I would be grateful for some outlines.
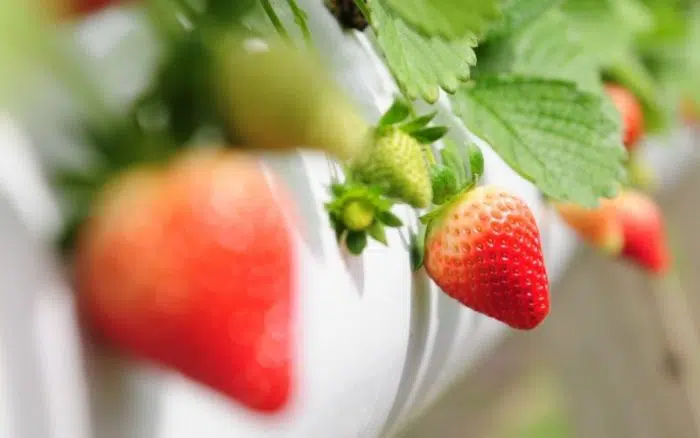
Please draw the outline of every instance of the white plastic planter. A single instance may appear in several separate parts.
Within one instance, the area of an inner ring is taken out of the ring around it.
[[[258,416],[177,375],[89,349],[80,338],[68,286],[58,274],[45,237],[55,229],[57,214],[24,132],[8,118],[0,123],[0,354],[0,438],[159,438],[224,437],[373,438],[393,433],[426,406],[459,375],[494,345],[508,328],[464,308],[441,293],[423,273],[411,274],[406,246],[406,231],[390,231],[388,248],[373,242],[360,258],[350,257],[338,248],[324,210],[331,170],[323,154],[309,153],[265,157],[270,172],[276,174],[292,192],[304,222],[297,233],[299,362],[297,391],[288,411],[275,417]],[[343,34],[318,2],[305,1],[317,44],[334,67],[339,80],[364,108],[369,118],[376,118],[391,104],[396,88],[365,36],[357,33]],[[554,214],[547,214],[535,188],[518,176],[480,141],[485,153],[488,182],[502,185],[523,197],[536,214],[541,227],[550,278],[554,283],[572,255],[576,241]],[[683,129],[660,145],[647,144],[645,149],[662,175],[662,184],[670,184],[696,156],[691,132]],[[455,140],[479,140],[455,123],[443,98],[439,122],[449,124]],[[109,26],[127,28],[132,24],[120,14],[109,14],[96,28],[107,34]],[[84,38],[97,58],[103,56],[111,45],[88,31]],[[402,208],[400,214],[407,224],[416,224],[416,213]],[[115,29],[115,40],[123,36]]]

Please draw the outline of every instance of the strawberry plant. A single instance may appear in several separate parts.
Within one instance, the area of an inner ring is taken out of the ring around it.
[[[697,43],[700,39],[700,7],[690,2],[658,0],[325,0],[326,11],[346,29],[365,32],[395,79],[400,94],[377,122],[366,119],[314,51],[308,13],[294,0],[148,0],[131,2],[134,8],[143,8],[160,51],[149,83],[127,106],[116,108],[88,72],[56,34],[57,18],[33,2],[7,0],[0,5],[0,36],[14,44],[0,48],[0,99],[9,107],[29,88],[23,80],[29,71],[43,70],[87,111],[73,113],[94,160],[84,168],[52,167],[57,194],[65,201],[66,227],[61,243],[73,268],[84,318],[99,337],[122,352],[166,366],[258,411],[282,410],[294,389],[293,284],[294,263],[287,196],[265,177],[256,156],[261,149],[284,154],[304,147],[338,161],[344,171],[329,183],[328,225],[351,254],[361,255],[371,239],[387,246],[387,232],[405,226],[392,209],[400,203],[417,211],[422,224],[412,232],[411,261],[457,302],[518,329],[535,329],[549,313],[549,286],[537,225],[527,203],[502,188],[478,185],[486,170],[482,151],[471,143],[457,143],[447,127],[434,123],[441,112],[486,142],[501,159],[557,206],[566,221],[597,248],[635,260],[652,272],[665,273],[671,261],[665,246],[662,215],[651,201],[625,187],[643,167],[630,153],[643,135],[667,129],[680,101],[700,105],[695,79],[700,71]],[[112,2],[69,2],[77,13],[87,13]],[[415,103],[420,99],[433,108],[419,115]]]

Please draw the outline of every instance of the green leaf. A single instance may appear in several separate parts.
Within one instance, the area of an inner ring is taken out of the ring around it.
[[[357,255],[361,254],[367,244],[367,234],[363,231],[359,231],[357,232],[348,232],[346,236],[346,245],[348,249],[352,254]]]
[[[504,38],[485,46],[478,52],[479,64],[475,72],[476,78],[480,74],[491,74],[512,73],[543,78],[567,80],[575,83],[581,88],[591,91],[602,92],[599,68],[596,59],[596,55],[588,52],[589,48],[582,44],[580,35],[568,25],[566,17],[556,8],[539,17],[535,22]]]
[[[336,239],[339,243],[341,241],[343,236],[346,231],[344,224],[336,218],[336,215],[329,211],[329,219],[332,227],[335,233]]]
[[[495,0],[386,0],[386,3],[404,19],[423,33],[430,36],[438,35],[448,39],[456,39],[471,35],[481,35],[491,23],[500,17],[499,2]]]
[[[386,237],[385,229],[383,225],[380,221],[375,220],[369,228],[368,227],[367,233],[373,238],[384,245],[389,245]]]
[[[580,88],[590,91],[600,91],[600,72],[594,56],[587,52],[580,35],[569,28],[565,16],[555,9],[543,17],[525,30],[517,40],[515,47],[516,56],[512,67],[513,73],[570,81],[576,83]]]
[[[425,243],[426,233],[427,227],[420,223],[418,233],[412,233],[411,236],[410,257],[411,265],[413,272],[417,271],[423,266],[425,251]]]
[[[580,35],[582,43],[586,46],[586,52],[594,54],[599,63],[606,65],[625,53],[631,48],[637,35],[647,32],[653,24],[653,19],[649,10],[637,0],[565,0],[562,6],[569,27]]]
[[[401,125],[400,129],[407,133],[411,134],[416,131],[421,129],[433,120],[437,113],[438,112],[434,111],[430,113],[413,119]]]
[[[492,28],[489,32],[489,38],[501,37],[517,31],[538,19],[542,14],[551,9],[563,0],[502,0],[503,4],[502,18],[499,23]]]
[[[667,93],[666,104],[664,108],[666,116],[671,116],[679,97],[683,99],[690,99],[700,106],[700,89],[697,78],[700,77],[700,33],[700,4],[696,4],[689,8],[682,8],[675,6],[679,14],[683,12],[686,24],[678,23],[679,17],[665,26],[672,26],[674,22],[677,27],[684,27],[683,38],[672,43],[673,40],[660,38],[653,40],[660,43],[654,46],[645,45],[644,60],[648,71],[656,80],[657,102],[661,101],[658,90],[663,88]],[[657,34],[653,34],[649,38],[657,38]],[[644,97],[641,102],[645,104]]]
[[[473,49],[477,44],[477,37],[472,34],[466,35],[459,39],[449,41],[437,36],[429,37],[421,34],[412,28],[400,17],[394,15],[382,5],[381,0],[372,0],[370,4],[371,8],[371,24],[377,36],[377,42],[385,57],[388,65],[403,93],[411,100],[420,97],[431,104],[438,100],[440,87],[451,94],[457,89],[460,82],[469,79],[471,66],[475,65],[476,57]]]
[[[400,218],[399,218],[391,212],[387,210],[388,211],[382,211],[377,213],[377,219],[382,223],[387,226],[396,228],[397,227],[401,227],[403,224]]]
[[[441,138],[448,132],[448,128],[443,126],[436,126],[432,127],[428,127],[417,131],[413,131],[411,135],[422,144],[431,144],[437,141]]]
[[[77,190],[81,191],[94,189],[103,183],[102,176],[99,172],[89,173],[80,170],[68,169],[56,169],[51,177],[51,181],[58,189]]]
[[[645,130],[649,133],[657,133],[663,131],[674,117],[675,102],[670,106],[665,105],[664,97],[656,80],[636,56],[630,53],[625,53],[617,58],[609,67],[606,72],[607,77],[629,89],[639,100],[644,112]]]
[[[404,121],[411,113],[411,107],[402,99],[396,99],[391,106],[383,115],[379,121],[378,125],[383,127],[392,125]]]
[[[182,145],[188,142],[203,125],[209,123],[214,124],[218,122],[217,109],[212,99],[209,68],[211,60],[204,41],[199,32],[190,32],[187,36],[171,43],[172,46],[156,72],[156,77],[151,89],[147,91],[135,105],[139,120],[143,119],[142,115],[151,113],[154,120],[163,120],[163,125],[157,129],[172,137],[177,144]]]
[[[617,190],[617,186],[625,176],[623,163],[627,156],[616,123],[610,119],[599,96],[584,92],[570,82],[513,76],[484,77],[472,87],[464,87],[451,99],[455,112],[470,130],[483,139],[519,174],[536,184],[545,195],[558,200],[572,202],[591,207],[597,205],[599,197],[608,197]]]
[[[330,187],[331,193],[333,196],[338,197],[342,195],[345,191],[345,185],[340,183],[332,183]]]
[[[688,36],[691,26],[695,24],[697,18],[688,13],[688,8],[684,7],[685,0],[643,0],[653,17],[654,24],[649,30],[638,37],[636,42],[638,47],[643,50],[665,50],[683,43],[688,40]]]

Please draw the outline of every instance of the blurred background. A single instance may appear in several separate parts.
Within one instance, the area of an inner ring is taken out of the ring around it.
[[[677,278],[655,283],[632,266],[604,258],[587,248],[580,249],[563,276],[553,287],[557,294],[551,318],[537,333],[527,335],[511,334],[440,398],[400,436],[404,438],[440,437],[445,438],[618,438],[622,437],[649,438],[691,438],[700,436],[698,403],[697,366],[692,357],[695,351],[684,349],[668,337],[669,328],[696,347],[700,317],[700,274],[694,261],[700,256],[700,235],[697,230],[700,207],[700,169],[696,164],[690,172],[660,196],[678,259]],[[655,297],[662,293],[671,303],[668,308]],[[696,325],[687,324],[688,315]]]

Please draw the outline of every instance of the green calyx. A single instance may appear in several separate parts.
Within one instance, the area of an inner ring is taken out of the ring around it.
[[[431,181],[434,195],[433,200],[434,208],[426,214],[420,217],[420,225],[419,232],[412,235],[411,242],[411,257],[412,269],[416,271],[422,267],[425,248],[425,240],[430,231],[453,205],[461,201],[465,195],[471,191],[477,184],[484,170],[484,162],[482,152],[476,145],[469,143],[460,149],[453,141],[445,140],[445,146],[440,152],[440,163],[436,163],[431,166]]]
[[[440,152],[440,163],[436,163],[431,166],[431,179],[433,194],[433,204],[439,206],[449,202],[453,198],[474,186],[483,173],[484,165],[483,155],[478,147],[470,143],[466,144],[463,148],[459,148],[454,142],[446,139],[445,146]]]
[[[431,176],[431,181],[433,193],[433,203],[437,205],[443,204],[448,198],[458,190],[458,180],[454,171],[448,167],[441,164],[435,164],[430,168]]]
[[[334,230],[338,241],[345,244],[348,249],[352,254],[358,255],[365,249],[369,237],[387,246],[385,227],[399,227],[403,225],[401,220],[391,212],[394,202],[383,196],[379,188],[356,183],[335,183],[331,185],[332,200],[324,206],[329,214],[329,219]]]

